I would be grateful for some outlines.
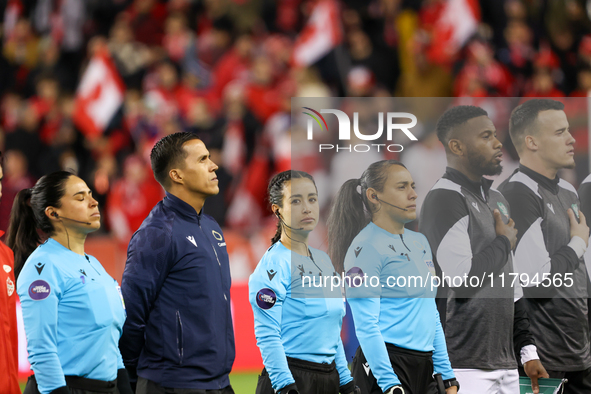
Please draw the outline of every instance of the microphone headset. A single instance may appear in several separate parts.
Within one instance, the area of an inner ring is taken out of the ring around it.
[[[281,215],[279,211],[274,211],[275,215],[278,217],[282,224],[291,230],[303,230],[304,228],[302,227],[297,229],[290,226],[286,224]]]
[[[61,216],[58,215],[57,212],[53,212],[50,214],[56,218],[60,219],[66,219],[71,221],[88,225],[92,225],[91,224],[90,222],[81,221],[65,217]]]
[[[399,209],[404,211],[408,211],[408,209],[403,208],[396,206],[378,198],[379,197],[375,194],[371,194],[373,195],[371,197],[376,199],[378,201],[384,203],[388,205]]]
[[[294,242],[302,243],[306,248],[307,253],[310,258],[316,267],[322,272],[322,271],[315,262],[310,250],[309,249],[305,242],[302,242],[298,240],[292,238],[286,233],[285,235],[289,238]],[[303,230],[304,228],[302,227],[298,229],[296,229],[286,224],[282,217],[281,213],[277,210],[278,211],[274,211],[274,213],[278,218],[282,224],[284,226],[292,230]]]

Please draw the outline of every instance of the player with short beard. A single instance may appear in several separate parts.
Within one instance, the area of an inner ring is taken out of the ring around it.
[[[537,378],[547,376],[539,361],[522,300],[513,301],[520,298],[520,289],[500,282],[498,274],[509,278],[513,270],[512,251],[517,239],[509,205],[503,196],[491,187],[492,181],[482,176],[501,174],[502,145],[496,136],[496,128],[483,109],[472,106],[457,106],[446,111],[438,120],[436,129],[438,137],[445,147],[448,165],[445,173],[428,194],[421,210],[419,229],[429,240],[439,277],[469,277],[486,278],[485,284],[475,287],[473,281],[459,283],[454,281],[445,282],[438,294],[438,305],[446,338],[450,360],[455,373],[465,392],[489,394],[514,393],[519,391],[519,379],[514,350],[518,352],[532,382],[534,392],[538,392]],[[496,279],[491,283],[490,274]]]

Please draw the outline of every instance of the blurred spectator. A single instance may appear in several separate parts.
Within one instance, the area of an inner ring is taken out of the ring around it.
[[[142,77],[144,76],[145,69],[148,65],[151,59],[151,54],[146,46],[134,40],[133,32],[127,19],[123,17],[117,20],[111,29],[108,47],[111,54],[124,81],[128,88],[141,88]]]
[[[115,181],[107,198],[107,214],[111,230],[120,244],[121,248],[126,249],[132,235],[139,227],[151,210],[164,196],[163,190],[153,177],[149,167],[142,158],[136,155],[131,155],[126,158],[123,167],[123,177]]]
[[[126,12],[125,16],[129,21],[135,37],[138,41],[146,45],[151,46],[161,45],[164,34],[164,24],[166,17],[166,5],[156,0],[135,0]]]
[[[26,157],[20,150],[9,150],[4,153],[3,165],[4,175],[2,183],[2,204],[0,204],[0,230],[5,232],[8,227],[9,219],[14,199],[17,193],[23,189],[32,187],[35,183],[35,179],[28,173],[28,162]]]

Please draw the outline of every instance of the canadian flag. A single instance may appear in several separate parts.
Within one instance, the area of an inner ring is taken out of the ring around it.
[[[477,30],[480,19],[480,9],[478,0],[443,0],[443,5],[436,21],[433,27],[432,36],[432,41],[428,53],[428,57],[434,62],[440,64],[448,64],[467,41]]]
[[[100,48],[93,56],[83,76],[76,92],[75,105],[73,120],[75,124],[85,135],[88,139],[94,139],[100,136],[123,103],[124,99],[125,86],[117,71],[115,66],[106,48]]]
[[[343,38],[343,32],[339,12],[339,6],[335,0],[318,0],[313,8],[307,24],[297,38],[294,47],[292,58],[293,65],[298,66],[308,66],[314,63],[330,52],[334,48],[342,42]]]

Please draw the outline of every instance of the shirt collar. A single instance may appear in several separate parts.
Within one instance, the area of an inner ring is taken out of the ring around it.
[[[184,201],[170,193],[167,191],[165,192],[166,196],[163,200],[163,204],[167,207],[172,209],[184,216],[195,218],[200,220],[203,209],[198,214],[193,207]]]
[[[470,191],[474,194],[482,197],[482,190],[487,198],[488,197],[490,189],[494,181],[483,177],[482,176],[480,182],[476,182],[469,179],[466,175],[459,171],[455,169],[448,166],[445,173],[443,177],[452,181],[456,183]]]
[[[553,180],[521,164],[519,166],[519,171],[523,173],[533,179],[537,183],[543,187],[553,192],[553,194],[557,194],[559,190],[558,184],[560,179],[557,175]]]

